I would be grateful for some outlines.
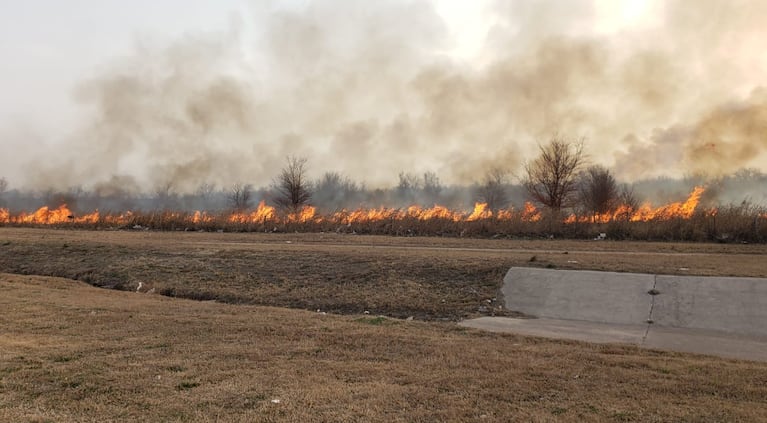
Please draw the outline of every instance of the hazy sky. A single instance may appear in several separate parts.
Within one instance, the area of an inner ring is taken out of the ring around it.
[[[62,188],[73,185],[132,184],[144,191],[169,182],[186,191],[205,181],[223,185],[238,181],[266,184],[287,154],[308,156],[313,175],[334,169],[372,185],[391,185],[400,171],[435,171],[447,182],[466,183],[478,180],[490,166],[503,166],[517,174],[523,161],[535,154],[536,144],[556,133],[584,139],[591,159],[612,167],[624,179],[708,171],[717,174],[750,165],[767,171],[767,95],[763,90],[767,77],[767,58],[762,51],[767,34],[767,3],[762,1],[597,1],[577,0],[505,1],[353,1],[349,0],[239,1],[123,0],[19,1],[0,0],[0,145],[0,171],[15,187]]]

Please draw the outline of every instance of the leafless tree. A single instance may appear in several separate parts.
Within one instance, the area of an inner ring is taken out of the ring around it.
[[[440,193],[441,193],[443,187],[439,178],[435,172],[430,171],[424,173],[423,178],[422,190],[425,197],[428,202],[433,203],[438,202]]]
[[[400,172],[398,176],[398,185],[397,187],[398,191],[416,190],[420,189],[420,180],[415,174],[403,172]]]
[[[330,210],[339,207],[350,207],[355,205],[349,204],[358,197],[362,190],[360,186],[348,177],[336,172],[325,172],[319,180],[314,185],[314,191],[312,196],[317,205]]]
[[[608,169],[599,165],[590,166],[583,174],[582,173],[579,194],[581,203],[586,211],[594,215],[603,215],[615,211],[619,204],[619,189],[616,180]]]
[[[279,207],[290,212],[297,212],[306,205],[307,205],[312,196],[310,184],[307,174],[307,159],[291,156],[289,156],[285,165],[276,179],[272,182],[272,187],[275,192],[274,201]]]
[[[416,194],[421,187],[419,178],[415,174],[403,172],[400,172],[398,176],[398,184],[396,190],[397,195],[400,201],[411,204],[415,202]]]
[[[207,200],[211,197],[215,190],[215,184],[204,182],[199,185],[195,191],[195,195],[202,200]]]
[[[169,181],[165,183],[157,186],[154,191],[155,199],[157,203],[157,207],[161,209],[169,209],[173,208],[173,204],[176,195],[173,191],[173,183]]]
[[[9,186],[7,179],[4,177],[0,177],[0,207],[5,207],[6,205],[6,201],[4,197],[5,192],[8,190],[8,184]]]
[[[558,211],[571,205],[577,191],[577,175],[585,160],[582,141],[570,141],[555,135],[546,145],[539,145],[540,154],[535,160],[526,163],[524,167],[525,173],[523,184],[531,200],[554,211]]]
[[[476,200],[487,204],[489,209],[495,211],[507,207],[509,203],[509,199],[507,191],[507,173],[501,168],[496,167],[488,170],[481,185],[478,186],[475,194]]]
[[[616,217],[626,220],[630,218],[633,213],[639,209],[640,201],[639,197],[635,193],[633,186],[626,184],[622,184],[618,196],[618,201],[621,207],[622,211],[621,215]]]
[[[248,209],[251,205],[252,189],[251,185],[242,183],[235,183],[229,190],[227,198],[231,209],[238,212],[241,212]]]

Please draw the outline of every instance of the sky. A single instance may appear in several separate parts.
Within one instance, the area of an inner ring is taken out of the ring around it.
[[[767,57],[763,53],[763,40],[767,38],[767,4],[760,1],[665,1],[553,0],[523,1],[395,0],[375,2],[344,0],[243,1],[116,1],[0,1],[0,147],[0,172],[14,188],[61,189],[76,186],[92,189],[112,185],[145,192],[170,183],[179,191],[190,191],[204,182],[224,186],[237,182],[266,185],[289,155],[308,157],[311,175],[335,170],[372,186],[392,186],[400,172],[436,172],[445,183],[465,184],[480,181],[490,168],[499,167],[518,177],[525,161],[535,156],[538,146],[555,136],[584,141],[590,162],[609,166],[622,180],[706,173],[715,176],[750,166],[767,172]]]

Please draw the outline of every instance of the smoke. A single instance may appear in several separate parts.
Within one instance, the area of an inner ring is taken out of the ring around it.
[[[254,7],[252,19],[237,22],[225,33],[191,33],[167,46],[140,39],[130,55],[113,61],[79,84],[74,97],[89,117],[74,134],[42,151],[16,152],[16,161],[25,163],[20,185],[36,188],[60,188],[81,185],[106,192],[150,192],[165,185],[177,192],[192,192],[204,182],[222,187],[240,180],[263,187],[277,174],[287,155],[307,156],[312,177],[334,170],[372,187],[393,186],[399,173],[435,171],[445,184],[470,184],[482,180],[488,170],[499,167],[519,175],[522,163],[536,154],[537,145],[555,133],[584,138],[591,161],[609,166],[624,180],[703,173],[719,175],[747,166],[766,169],[767,94],[759,86],[766,83],[767,61],[761,53],[767,18],[767,3],[734,1],[680,2],[649,2],[643,10],[629,10],[630,3],[575,1],[507,2],[487,3],[481,46],[469,56],[450,53],[456,44],[450,25],[431,3],[423,1],[368,2],[316,0],[295,8]]]
[[[635,138],[626,139],[629,150],[617,157],[617,165],[630,175],[642,175],[646,169],[653,169],[664,165],[673,167],[676,162],[692,175],[701,175],[712,178],[719,177],[730,174],[759,162],[767,150],[767,90],[758,87],[747,99],[722,105],[704,115],[693,123],[655,131],[647,143],[642,143]]]

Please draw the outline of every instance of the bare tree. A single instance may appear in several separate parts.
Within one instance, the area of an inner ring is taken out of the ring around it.
[[[478,186],[475,195],[476,201],[486,203],[490,210],[495,211],[507,207],[509,203],[509,199],[507,191],[507,174],[502,168],[494,167],[487,171],[482,184]]]
[[[635,193],[633,186],[624,183],[620,188],[618,195],[618,201],[622,211],[620,216],[616,216],[620,219],[628,220],[634,212],[639,209],[640,202],[639,198]]]
[[[154,191],[155,197],[156,202],[159,209],[169,209],[173,208],[176,194],[173,191],[173,183],[170,181],[157,186]]]
[[[351,202],[358,198],[361,191],[360,186],[348,177],[344,176],[337,172],[325,172],[319,180],[314,185],[315,189],[312,195],[314,200],[318,206],[330,209],[353,206]]]
[[[6,178],[4,177],[0,177],[0,205],[3,205],[3,195],[6,191],[8,188],[8,182]]]
[[[396,190],[398,198],[402,201],[409,203],[415,202],[416,193],[420,188],[420,179],[414,174],[410,173],[400,172],[398,176],[398,184]]]
[[[312,194],[309,180],[307,176],[307,159],[292,156],[288,156],[286,164],[281,171],[279,175],[273,182],[272,186],[275,192],[274,202],[281,208],[291,212],[297,212],[307,204],[311,198]]]
[[[591,166],[582,174],[579,193],[581,202],[586,211],[594,215],[603,215],[615,211],[619,204],[619,190],[616,180],[608,169],[599,165]]]
[[[251,205],[252,189],[251,185],[242,183],[235,183],[229,190],[227,198],[230,206],[235,212],[241,212],[248,209]]]
[[[571,205],[577,189],[577,175],[585,160],[582,141],[569,141],[555,135],[546,146],[539,145],[540,155],[534,160],[525,164],[525,177],[523,184],[531,200],[554,211],[558,211]]]
[[[443,188],[440,180],[436,173],[431,171],[429,171],[424,173],[423,178],[423,182],[422,187],[423,193],[427,201],[431,203],[435,203],[439,201],[439,196]]]
[[[202,182],[195,191],[195,195],[204,201],[208,200],[211,197],[215,190],[215,184],[210,183],[206,182]]]

